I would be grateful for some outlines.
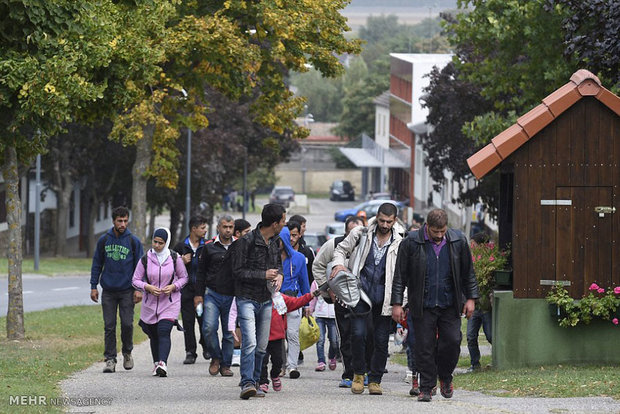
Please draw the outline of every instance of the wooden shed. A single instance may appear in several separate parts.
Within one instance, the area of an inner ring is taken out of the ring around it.
[[[513,292],[515,298],[543,298],[553,284],[563,281],[572,296],[579,299],[594,281],[605,288],[620,285],[620,211],[616,212],[620,205],[620,98],[602,86],[600,80],[587,70],[580,70],[572,75],[569,82],[543,99],[541,104],[519,118],[517,122],[494,138],[492,142],[468,159],[468,165],[475,176],[479,179],[498,167],[501,175],[499,222],[500,243],[511,243],[513,269]]]

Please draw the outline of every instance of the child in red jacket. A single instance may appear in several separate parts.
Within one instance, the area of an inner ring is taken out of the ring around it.
[[[262,391],[267,392],[269,388],[269,380],[267,376],[269,357],[271,357],[272,367],[270,371],[270,375],[274,391],[280,391],[282,387],[281,381],[279,375],[283,365],[283,342],[286,335],[287,326],[286,325],[286,313],[283,315],[278,314],[274,306],[272,304],[272,314],[269,339],[265,355],[263,359],[261,374],[259,382],[259,386]],[[321,291],[317,290],[299,297],[293,297],[282,294],[282,296],[286,304],[288,312],[298,309],[307,304],[315,297],[319,295]]]

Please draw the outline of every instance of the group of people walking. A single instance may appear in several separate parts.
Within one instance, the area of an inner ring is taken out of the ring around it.
[[[180,313],[183,321],[186,357],[183,364],[196,363],[198,342],[202,345],[204,358],[211,359],[209,370],[210,375],[233,376],[231,368],[235,339],[240,339],[240,398],[264,397],[271,385],[275,392],[283,389],[280,377],[286,373],[290,379],[300,378],[299,329],[301,318],[315,313],[322,333],[317,350],[317,371],[336,368],[336,359],[341,357],[343,372],[339,386],[360,395],[367,387],[369,394],[382,395],[381,383],[387,362],[389,337],[396,323],[405,321],[409,315],[415,373],[410,394],[417,395],[419,401],[431,401],[438,378],[442,397],[452,398],[452,374],[459,358],[461,335],[461,315],[469,318],[474,310],[478,291],[468,244],[464,234],[447,227],[447,213],[439,209],[429,212],[426,223],[418,230],[407,232],[398,219],[396,206],[384,202],[366,227],[359,217],[349,217],[345,223],[346,235],[328,240],[317,255],[303,243],[306,219],[295,215],[287,221],[284,207],[276,204],[264,205],[260,222],[253,230],[247,221],[224,215],[218,219],[216,238],[205,240],[207,221],[199,216],[190,218],[190,234],[170,251],[170,233],[165,227],[154,230],[151,249],[144,256],[140,242],[127,230],[128,211],[120,207],[113,211],[114,227],[99,239],[94,257],[91,278],[91,299],[98,300],[97,284],[103,286],[102,303],[105,327],[105,372],[114,372],[116,363],[116,308],[120,308],[123,367],[131,370],[133,304],[142,301],[140,325],[150,340],[154,376],[166,376],[171,332]],[[368,300],[351,307],[344,306],[328,287],[328,280],[342,271],[350,271],[353,263],[359,263],[355,270]],[[196,321],[201,329],[198,341],[194,332]],[[331,339],[326,359],[324,341]],[[221,342],[217,332],[221,322]]]

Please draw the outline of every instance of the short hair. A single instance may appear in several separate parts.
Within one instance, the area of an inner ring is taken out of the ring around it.
[[[377,215],[380,213],[385,215],[388,216],[392,216],[396,217],[397,215],[397,209],[395,205],[391,203],[387,202],[382,204],[381,205],[378,210]]]
[[[247,220],[243,219],[236,219],[234,222],[234,229],[233,234],[237,232],[242,232],[248,228],[252,226],[251,225]]]
[[[287,224],[288,229],[290,230],[297,229],[300,233],[301,231],[301,226],[300,222],[292,220],[289,220]]]
[[[442,209],[433,209],[428,213],[427,218],[427,226],[435,228],[442,228],[448,225],[448,217],[446,211]]]
[[[300,225],[302,225],[307,222],[306,218],[300,215],[294,215],[288,219],[290,220],[288,221],[294,221],[300,223]]]
[[[348,216],[346,220],[345,221],[345,230],[352,222],[356,222],[359,223],[363,225],[363,220],[361,217],[357,216]]]
[[[112,211],[112,219],[114,220],[118,217],[128,217],[129,215],[129,211],[127,207],[123,206],[117,206],[119,207],[115,207]]]
[[[201,215],[194,215],[190,217],[189,222],[189,228],[191,229],[195,227],[198,227],[208,222],[207,218]]]
[[[263,226],[270,226],[274,223],[279,222],[283,217],[286,212],[285,208],[281,205],[273,203],[267,203],[263,208],[261,214],[261,219]]]
[[[234,221],[234,219],[231,215],[227,214],[222,214],[224,215],[219,216],[217,225],[219,226],[222,222],[229,222]]]
[[[409,227],[409,231],[419,230],[421,228],[420,224],[416,223],[412,223]]]

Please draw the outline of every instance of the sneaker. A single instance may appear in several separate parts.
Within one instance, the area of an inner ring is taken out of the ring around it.
[[[246,400],[256,395],[257,391],[253,384],[249,383],[243,386],[240,394],[240,398]]]
[[[190,352],[188,352],[187,351],[185,361],[184,359],[183,364],[194,364],[196,361],[196,355]]]
[[[380,384],[381,383],[371,382],[370,382],[368,386],[369,394],[372,395],[382,395],[382,388]]]
[[[296,369],[292,369],[289,374],[290,378],[292,379],[296,379],[300,377],[300,372]]]
[[[315,371],[325,371],[326,367],[326,364],[323,362],[321,362],[316,366]]]
[[[158,362],[156,362],[155,361],[154,366],[152,373],[152,376],[158,376],[157,370],[158,364]]]
[[[115,359],[109,359],[105,361],[105,367],[103,368],[103,372],[106,373],[113,373],[115,372],[115,368],[116,362],[113,360]]]
[[[335,358],[331,358],[329,362],[329,366],[328,364],[330,370],[335,370],[337,365],[337,362]]]
[[[240,349],[236,349],[233,351],[232,362],[232,366],[240,366],[240,360],[241,354]]]
[[[412,385],[410,390],[409,393],[412,396],[416,396],[420,394],[419,383],[418,384],[417,374],[416,376],[412,376]]]
[[[278,377],[270,379],[272,380],[272,386],[274,391],[281,391],[282,387],[281,379]]]
[[[134,362],[131,353],[123,353],[123,359],[124,357],[123,366],[125,370],[131,370],[134,366]]]
[[[420,402],[430,402],[432,399],[431,393],[428,391],[420,391],[420,392],[417,399]]]
[[[448,399],[453,397],[453,385],[452,381],[444,381],[440,380],[440,392],[443,397]]]
[[[219,373],[220,369],[220,361],[217,359],[212,357],[208,371],[209,369],[209,374],[213,376],[217,375]]]
[[[256,389],[256,395],[255,393],[254,397],[264,398],[266,395],[265,391],[259,387],[260,388]]]
[[[345,378],[341,380],[339,384],[339,388],[351,388],[352,386],[352,380],[347,378]]]
[[[364,376],[360,374],[354,374],[354,377],[351,388],[353,394],[360,394],[364,392]]]
[[[165,362],[163,361],[159,361],[159,362],[156,369],[156,373],[161,377],[166,377],[167,375],[167,367]]]
[[[260,384],[259,389],[260,390],[264,392],[265,393],[267,393],[269,389],[269,385],[265,383],[264,384]]]
[[[221,366],[219,371],[222,377],[232,377],[234,374],[230,368],[231,367],[227,367]]]

